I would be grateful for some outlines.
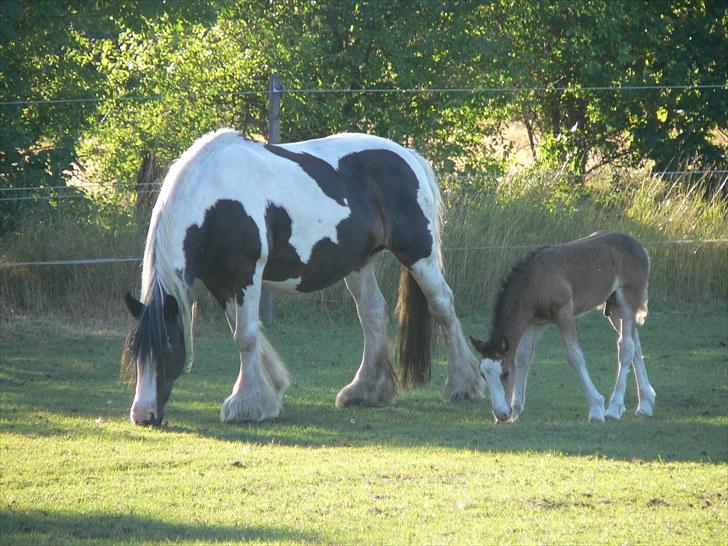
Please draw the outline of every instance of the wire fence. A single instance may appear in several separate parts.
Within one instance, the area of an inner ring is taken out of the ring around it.
[[[113,190],[125,190],[133,191],[135,195],[150,195],[156,193],[162,184],[162,180],[137,184],[129,183],[111,183],[107,184],[92,182],[79,183],[71,185],[63,185],[10,187],[0,188],[0,202],[17,202],[41,200],[83,199],[89,197],[85,190],[96,189],[104,191]],[[678,177],[695,178],[723,177],[728,183],[728,170],[721,169],[711,170],[697,169],[699,170],[687,170],[665,171],[652,173],[653,176],[674,178]],[[545,171],[537,173],[541,176],[557,178],[567,178],[584,179],[591,176],[597,176],[597,173],[584,174]],[[466,180],[492,179],[499,180],[512,175],[510,174],[492,174],[484,173],[476,175],[455,175],[454,178]],[[23,192],[33,195],[8,195]],[[449,175],[445,178],[453,178],[453,175]]]
[[[242,97],[248,96],[295,95],[390,94],[422,95],[433,94],[509,94],[576,91],[591,92],[648,92],[678,90],[727,91],[728,87],[725,83],[708,83],[702,84],[599,85],[583,86],[573,84],[557,86],[441,87],[383,87],[354,89],[350,88],[290,88],[280,85],[271,85],[266,89],[254,89],[200,93],[176,93],[145,95],[130,95],[118,97],[77,97],[38,99],[29,98],[0,101],[0,107],[88,103],[100,103],[109,101],[138,102],[175,99],[180,100],[192,100],[206,98]],[[87,197],[83,190],[97,188],[101,190],[125,189],[132,190],[138,195],[153,194],[162,182],[154,182],[134,185],[128,182],[110,183],[76,183],[71,186],[65,185],[9,187],[0,188],[0,203],[12,203],[45,200],[56,201],[82,199]],[[723,183],[728,182],[728,170],[673,170],[651,174],[669,177],[699,177],[703,178],[724,177]],[[584,178],[595,174],[555,172],[539,174],[561,178]],[[498,179],[509,175],[483,174],[472,177]]]
[[[57,260],[12,262],[0,262],[0,269],[58,266],[104,265],[142,261],[142,257],[110,257],[106,258],[64,259]],[[444,247],[443,252],[460,251],[492,251],[515,250],[530,250],[545,246],[552,246],[559,243],[548,243],[516,245],[494,245],[472,246]],[[681,240],[660,240],[640,241],[644,246],[651,247],[669,245],[701,245],[728,244],[728,239],[683,239]]]
[[[511,94],[557,92],[634,92],[680,90],[728,90],[728,84],[672,84],[584,86],[572,84],[561,86],[444,87],[414,87],[402,88],[390,87],[368,88],[288,88],[284,87],[269,89],[212,92],[206,93],[176,93],[145,95],[130,95],[115,97],[78,97],[35,99],[28,98],[0,101],[0,107],[63,104],[98,103],[115,101],[126,102],[141,102],[159,100],[194,100],[210,98],[261,96],[276,94],[298,95],[391,94],[425,95],[430,94]]]

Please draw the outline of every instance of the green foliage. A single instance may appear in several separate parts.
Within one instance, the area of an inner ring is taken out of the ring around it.
[[[652,164],[659,170],[669,166],[712,166],[724,164],[726,120],[728,100],[727,88],[599,91],[592,87],[656,85],[727,85],[726,26],[728,11],[720,3],[689,0],[670,2],[588,0],[581,2],[422,2],[275,2],[211,0],[150,2],[140,0],[96,1],[7,0],[0,6],[0,95],[4,101],[22,100],[20,104],[0,104],[0,179],[5,187],[42,187],[63,185],[70,175],[65,172],[76,162],[72,180],[100,184],[108,202],[128,198],[141,158],[151,152],[167,164],[205,130],[232,125],[251,138],[266,134],[266,102],[265,90],[270,72],[279,72],[287,89],[340,90],[336,93],[293,93],[283,96],[282,139],[306,139],[337,131],[362,131],[380,134],[423,150],[442,171],[466,173],[500,173],[512,162],[511,151],[499,134],[512,120],[524,123],[536,161],[580,174],[604,164]],[[31,204],[46,206],[42,201],[0,204],[4,232],[13,227]],[[482,92],[367,92],[363,90],[473,88]],[[527,89],[511,93],[487,91],[499,87]]]
[[[700,165],[709,167],[724,162],[725,150],[714,143],[714,129],[726,130],[728,63],[726,56],[715,54],[728,48],[726,28],[728,9],[719,3],[702,1],[660,2],[587,0],[582,2],[516,3],[508,10],[493,9],[494,30],[510,52],[497,60],[497,70],[506,86],[541,89],[516,95],[506,108],[513,118],[522,120],[535,140],[540,140],[539,157],[546,163],[567,166],[570,171],[581,174],[589,168],[621,160],[633,165],[650,159],[658,171],[676,165]],[[585,88],[620,86],[683,85],[723,85],[722,89],[701,89],[629,90],[605,92]]]

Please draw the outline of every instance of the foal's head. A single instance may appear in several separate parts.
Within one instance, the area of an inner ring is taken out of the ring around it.
[[[164,407],[170,396],[174,381],[183,373],[185,366],[185,352],[184,331],[177,302],[173,296],[164,295],[161,302],[153,300],[147,304],[143,304],[127,293],[125,297],[126,304],[131,314],[136,320],[126,340],[122,357],[122,376],[135,379],[136,384],[134,400],[130,412],[130,419],[134,424],[161,425],[164,413]]]
[[[512,359],[505,359],[509,347],[506,338],[502,337],[485,342],[470,337],[471,344],[483,357],[480,363],[480,372],[488,387],[491,399],[492,411],[496,420],[500,422],[508,421],[511,416],[511,406],[509,401],[512,397],[513,389],[513,380]]]

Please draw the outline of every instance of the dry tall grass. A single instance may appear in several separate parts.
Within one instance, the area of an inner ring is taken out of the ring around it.
[[[583,186],[569,186],[567,179],[536,173],[499,178],[442,179],[444,200],[444,252],[447,277],[455,293],[458,306],[464,312],[488,310],[503,277],[514,263],[534,246],[566,241],[600,230],[617,230],[629,233],[644,243],[652,257],[651,301],[702,301],[728,298],[728,203],[719,195],[705,197],[700,182],[689,187],[679,180],[668,180],[633,172],[596,177]],[[139,263],[63,266],[34,266],[0,269],[0,310],[6,317],[13,314],[54,313],[111,317],[123,312],[121,297],[126,290],[138,290],[140,270]],[[92,218],[62,215],[62,211],[51,218],[27,224],[19,236],[2,238],[0,263],[142,255],[147,218],[121,212],[100,212]],[[276,302],[277,313],[317,307],[333,313],[350,299],[341,284],[321,293],[305,297],[280,297]],[[391,257],[382,256],[380,280],[388,301],[394,302],[398,266]],[[723,242],[677,242],[719,240]]]

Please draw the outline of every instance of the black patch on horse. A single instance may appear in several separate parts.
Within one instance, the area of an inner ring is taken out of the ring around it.
[[[281,207],[270,204],[266,210],[265,218],[269,251],[268,258],[263,275],[264,279],[270,281],[284,281],[290,278],[303,277],[306,266],[301,260],[296,250],[290,243],[292,232],[292,220],[287,211]]]
[[[274,154],[297,163],[311,178],[315,180],[325,195],[336,201],[339,205],[346,206],[345,200],[348,196],[345,188],[341,183],[340,178],[336,170],[328,163],[319,158],[304,152],[298,153],[290,151],[278,146],[268,144],[264,146],[268,151]]]
[[[417,203],[418,179],[406,161],[395,152],[378,149],[359,151],[342,157],[336,169],[323,160],[307,153],[296,153],[274,145],[265,145],[268,151],[298,164],[317,184],[324,194],[351,210],[351,215],[337,225],[337,243],[325,238],[314,245],[311,257],[301,275],[290,274],[286,278],[302,277],[298,289],[305,292],[319,290],[364,265],[371,255],[384,248],[391,250],[404,265],[409,266],[432,253],[432,234],[427,229],[428,221]]]
[[[261,255],[260,232],[253,219],[248,215],[240,202],[224,199],[218,201],[206,211],[202,226],[192,225],[187,230],[184,242],[184,250],[186,265],[186,274],[188,285],[195,278],[199,277],[222,306],[234,296],[238,302],[242,304],[242,292],[253,283],[256,264]]]

